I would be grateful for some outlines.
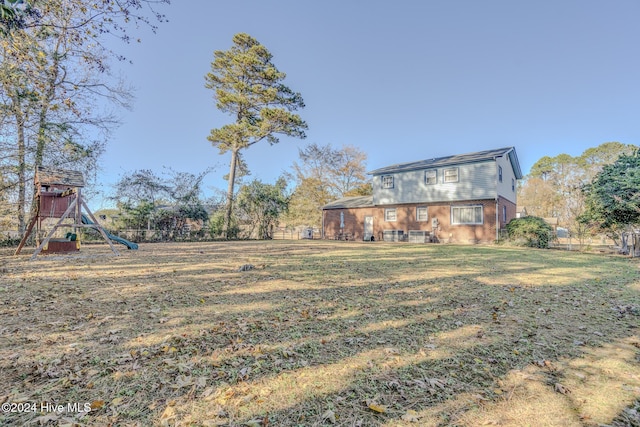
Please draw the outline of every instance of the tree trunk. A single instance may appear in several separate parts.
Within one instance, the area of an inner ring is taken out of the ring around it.
[[[228,239],[230,236],[229,232],[231,225],[231,219],[233,207],[233,200],[235,179],[238,151],[237,149],[232,149],[231,154],[230,169],[228,179],[228,187],[226,205],[226,209],[224,231],[224,237]]]
[[[66,30],[65,28],[56,40],[55,48],[53,49],[52,62],[48,70],[49,73],[46,80],[46,89],[40,98],[41,104],[38,119],[38,128],[35,158],[35,168],[43,165],[45,148],[47,144],[47,136],[46,132],[49,116],[49,112],[52,102],[55,98],[57,89],[61,82],[64,78],[66,73],[64,69],[61,70],[60,61],[66,52],[61,52],[62,43],[66,38]]]
[[[21,235],[24,233],[26,225],[25,219],[26,205],[26,146],[24,130],[24,121],[22,112],[14,99],[14,115],[16,120],[18,152],[18,166],[17,170],[18,190],[18,205],[17,210],[18,230]]]

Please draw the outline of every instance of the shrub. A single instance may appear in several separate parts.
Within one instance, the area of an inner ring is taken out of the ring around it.
[[[513,219],[509,222],[506,227],[509,237],[510,242],[517,245],[540,248],[548,248],[549,240],[553,230],[550,225],[545,222],[542,218],[531,216]]]
[[[209,224],[209,233],[212,238],[220,238],[224,236],[225,215],[225,211],[217,211],[210,217]],[[240,231],[236,218],[232,216],[232,220],[226,237],[228,239],[237,239]]]

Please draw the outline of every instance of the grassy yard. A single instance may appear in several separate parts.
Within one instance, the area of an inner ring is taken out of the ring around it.
[[[0,403],[4,403],[0,425],[181,426],[433,426],[444,425],[559,426],[640,425],[640,273],[638,261],[610,256],[499,247],[303,241],[184,244],[147,244],[114,258],[106,246],[85,246],[76,258],[48,256],[29,262],[30,250],[18,257],[0,251]],[[238,271],[244,264],[253,264],[253,269]]]

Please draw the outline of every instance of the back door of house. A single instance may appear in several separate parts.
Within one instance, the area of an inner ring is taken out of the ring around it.
[[[373,216],[365,216],[364,219],[364,240],[370,240],[373,235]]]

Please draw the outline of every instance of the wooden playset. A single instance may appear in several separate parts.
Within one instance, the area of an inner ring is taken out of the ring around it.
[[[19,254],[35,227],[36,231],[35,235],[37,247],[31,259],[35,259],[39,253],[57,253],[74,252],[80,250],[80,242],[77,231],[82,228],[90,228],[98,231],[109,245],[115,255],[119,254],[108,235],[98,222],[82,197],[82,189],[85,185],[82,173],[75,171],[38,167],[34,179],[35,203],[34,210],[26,231],[14,255]],[[59,219],[47,233],[45,229],[50,219]],[[59,229],[66,229],[70,230],[63,236],[54,236]],[[41,241],[40,238],[45,235]]]

